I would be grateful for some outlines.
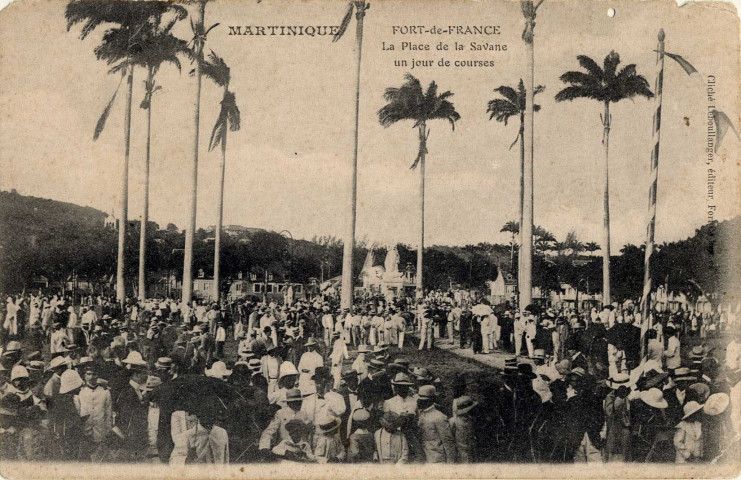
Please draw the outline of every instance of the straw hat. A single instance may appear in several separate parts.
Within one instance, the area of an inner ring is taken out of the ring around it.
[[[674,370],[672,377],[675,382],[686,381],[696,381],[696,376],[691,375],[691,370],[687,367],[679,367]]]
[[[471,397],[465,395],[458,398],[456,404],[456,408],[457,414],[462,415],[467,413],[477,406],[478,402],[474,401]]]
[[[61,381],[59,393],[61,394],[65,394],[83,386],[84,382],[77,371],[73,369],[67,370],[61,375]]]
[[[370,414],[367,409],[362,408],[355,411],[352,416],[352,421],[356,423],[362,423],[367,422],[370,418]]]
[[[432,379],[432,376],[428,369],[427,369],[423,367],[416,367],[412,369],[412,375],[419,380],[428,380]]]
[[[142,367],[147,365],[146,361],[144,361],[140,352],[136,351],[130,351],[126,358],[121,362],[132,367]]]
[[[418,395],[419,399],[426,400],[433,399],[437,395],[436,388],[432,385],[424,385],[419,388]]]
[[[335,431],[339,428],[340,424],[340,419],[334,416],[326,416],[317,423],[318,428],[321,433],[327,434],[331,433]]]
[[[695,413],[703,409],[703,405],[697,402],[693,401],[689,401],[688,403],[684,405],[683,409],[684,415],[681,420],[687,419]]]
[[[316,346],[317,344],[316,340],[312,337],[311,336],[305,344],[304,347]]]
[[[66,365],[67,363],[65,358],[61,356],[57,356],[57,357],[52,358],[47,369],[48,370],[52,370],[63,365]]]
[[[373,350],[373,353],[380,353],[384,352],[388,350],[388,345],[384,344],[379,344],[375,346]]]
[[[534,359],[540,359],[544,360],[546,357],[545,350],[543,349],[535,349],[533,352],[532,356],[529,358]]]
[[[663,409],[668,407],[668,403],[664,397],[661,389],[655,388],[650,388],[650,389],[640,392],[640,398],[648,405],[659,409]]]
[[[280,364],[279,371],[279,378],[283,378],[286,376],[294,375],[298,375],[299,373],[293,363],[289,361],[285,361]]]
[[[606,380],[606,385],[613,390],[617,390],[620,386],[630,387],[631,383],[629,374],[624,372],[619,372],[612,376]]]
[[[291,388],[293,389],[289,389],[286,393],[286,402],[288,403],[297,402],[301,402],[303,401],[303,397],[301,391],[297,388]]]
[[[212,365],[211,369],[206,369],[205,372],[206,376],[216,378],[223,378],[231,375],[232,371],[226,368],[226,364],[222,361],[217,361]]]
[[[155,363],[155,368],[160,369],[168,369],[172,367],[173,365],[173,360],[169,357],[159,357]]]
[[[728,394],[722,392],[716,393],[709,396],[703,407],[704,411],[707,415],[714,416],[719,415],[726,411],[730,403],[730,399]]]
[[[34,371],[42,371],[44,368],[44,362],[39,360],[33,360],[29,362],[28,369]]]
[[[358,354],[363,353],[367,353],[371,352],[370,348],[366,345],[364,344],[362,344],[358,346],[357,352]]]
[[[398,372],[392,381],[392,384],[394,385],[411,386],[415,384],[411,381],[411,380],[408,374],[402,372]]]
[[[10,378],[11,382],[16,379],[25,378],[29,378],[29,373],[28,371],[24,366],[20,365],[16,365],[12,367]]]

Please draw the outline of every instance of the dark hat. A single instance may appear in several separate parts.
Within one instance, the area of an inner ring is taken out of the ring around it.
[[[286,402],[290,403],[293,402],[302,402],[303,398],[301,392],[298,388],[293,388],[289,390],[288,390],[286,394]]]
[[[312,380],[319,381],[323,381],[332,378],[329,367],[320,366],[315,369],[314,373],[311,377]]]
[[[302,434],[308,430],[307,426],[308,425],[301,420],[297,419],[292,419],[285,424],[286,431],[290,434],[295,433]]]
[[[506,358],[504,364],[504,372],[507,373],[516,373],[518,372],[518,368],[517,359],[514,357],[509,357],[511,358]]]
[[[376,359],[372,359],[369,363],[369,368],[373,369],[378,370],[384,369],[386,365],[383,361]]]
[[[518,375],[530,379],[536,378],[533,368],[532,364],[528,363],[520,363],[517,365]]]
[[[652,370],[643,375],[645,379],[642,386],[644,390],[652,388],[658,385],[668,378],[669,374],[665,372],[659,372]]]
[[[13,416],[17,416],[20,405],[20,397],[13,393],[11,393],[4,396],[0,399],[0,415]]]
[[[387,411],[382,416],[379,421],[382,426],[391,430],[398,430],[401,426],[401,417],[396,413],[391,411]]]

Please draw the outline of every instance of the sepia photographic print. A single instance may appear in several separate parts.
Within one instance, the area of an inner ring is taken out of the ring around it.
[[[677,3],[666,0],[308,0],[15,0],[0,12],[0,475],[6,478],[735,478],[741,468],[741,71],[738,11],[730,2]]]

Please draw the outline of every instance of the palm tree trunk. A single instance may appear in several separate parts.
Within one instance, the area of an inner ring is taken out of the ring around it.
[[[534,101],[534,39],[526,43],[526,49],[527,69],[525,86],[526,90],[525,126],[523,135],[524,161],[523,206],[523,217],[520,229],[522,239],[520,247],[521,268],[519,277],[520,295],[519,307],[521,311],[532,302],[532,260],[533,244],[532,240],[533,220],[533,187]]]
[[[186,230],[182,292],[182,301],[190,304],[192,293],[192,275],[193,245],[195,233],[197,202],[197,186],[198,168],[200,109],[201,83],[201,64],[203,55],[202,50],[202,41],[196,41],[196,48],[195,75],[196,85],[194,119],[194,133],[193,154],[190,175],[191,186],[189,215],[188,224]],[[197,13],[194,24],[202,30],[205,10],[205,0],[200,0],[197,9]]]
[[[215,301],[220,301],[220,265],[221,237],[223,221],[224,188],[225,174],[226,151],[227,137],[227,129],[225,125],[224,135],[222,139],[221,146],[220,175],[218,198],[218,207],[217,222],[215,234],[214,269],[214,286],[216,293]]]
[[[518,235],[520,240],[519,244],[522,245],[522,230],[524,210],[524,164],[525,158],[524,135],[524,113],[519,116],[521,121],[520,128],[520,136],[519,140],[520,156],[520,189],[519,220],[519,226]],[[521,261],[522,257],[522,251],[518,256],[518,285],[521,285],[519,273],[522,269]]]
[[[143,211],[140,228],[139,263],[138,294],[139,299],[143,300],[146,299],[146,236],[148,217],[149,191],[151,131],[151,120],[152,98],[150,98],[147,110],[147,128],[146,149],[144,175],[144,200]]]
[[[421,298],[424,296],[423,285],[423,261],[424,239],[424,230],[425,213],[424,208],[425,186],[425,165],[426,143],[426,123],[422,122],[419,126],[420,148],[419,154],[420,156],[419,162],[420,176],[420,229],[419,246],[417,254],[416,292],[416,298]]]
[[[351,192],[351,213],[348,228],[343,247],[342,283],[341,292],[341,308],[346,309],[352,308],[354,291],[353,282],[353,258],[355,242],[356,213],[357,209],[357,173],[358,151],[360,78],[361,66],[364,9],[364,5],[356,12],[356,65],[355,88],[355,111],[354,134],[354,147],[352,167]]]
[[[131,126],[131,115],[133,91],[133,80],[134,66],[132,64],[128,66],[129,70],[127,81],[127,88],[125,112],[124,127],[125,153],[122,175],[122,187],[118,238],[116,289],[117,301],[123,306],[126,299],[125,278],[124,280],[125,266],[125,260],[124,255],[126,234],[126,230],[128,222],[128,175],[130,152]]]
[[[604,129],[604,135],[603,140],[605,153],[604,170],[604,214],[603,237],[603,305],[608,305],[611,303],[610,280],[610,229],[609,206],[609,141],[610,123],[609,102],[605,102],[605,107],[603,123]]]

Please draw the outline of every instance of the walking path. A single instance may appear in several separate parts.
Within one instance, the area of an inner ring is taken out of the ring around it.
[[[434,343],[434,348],[447,351],[458,356],[478,362],[484,365],[502,370],[504,369],[505,359],[513,357],[515,354],[499,350],[494,350],[488,354],[481,353],[479,354],[474,354],[471,348],[460,349],[457,337],[452,344],[447,339],[436,339]],[[407,339],[411,340],[410,345],[419,345],[419,340],[416,336],[416,331],[412,336],[407,331]],[[528,357],[519,357],[517,361],[521,362],[533,363]]]

